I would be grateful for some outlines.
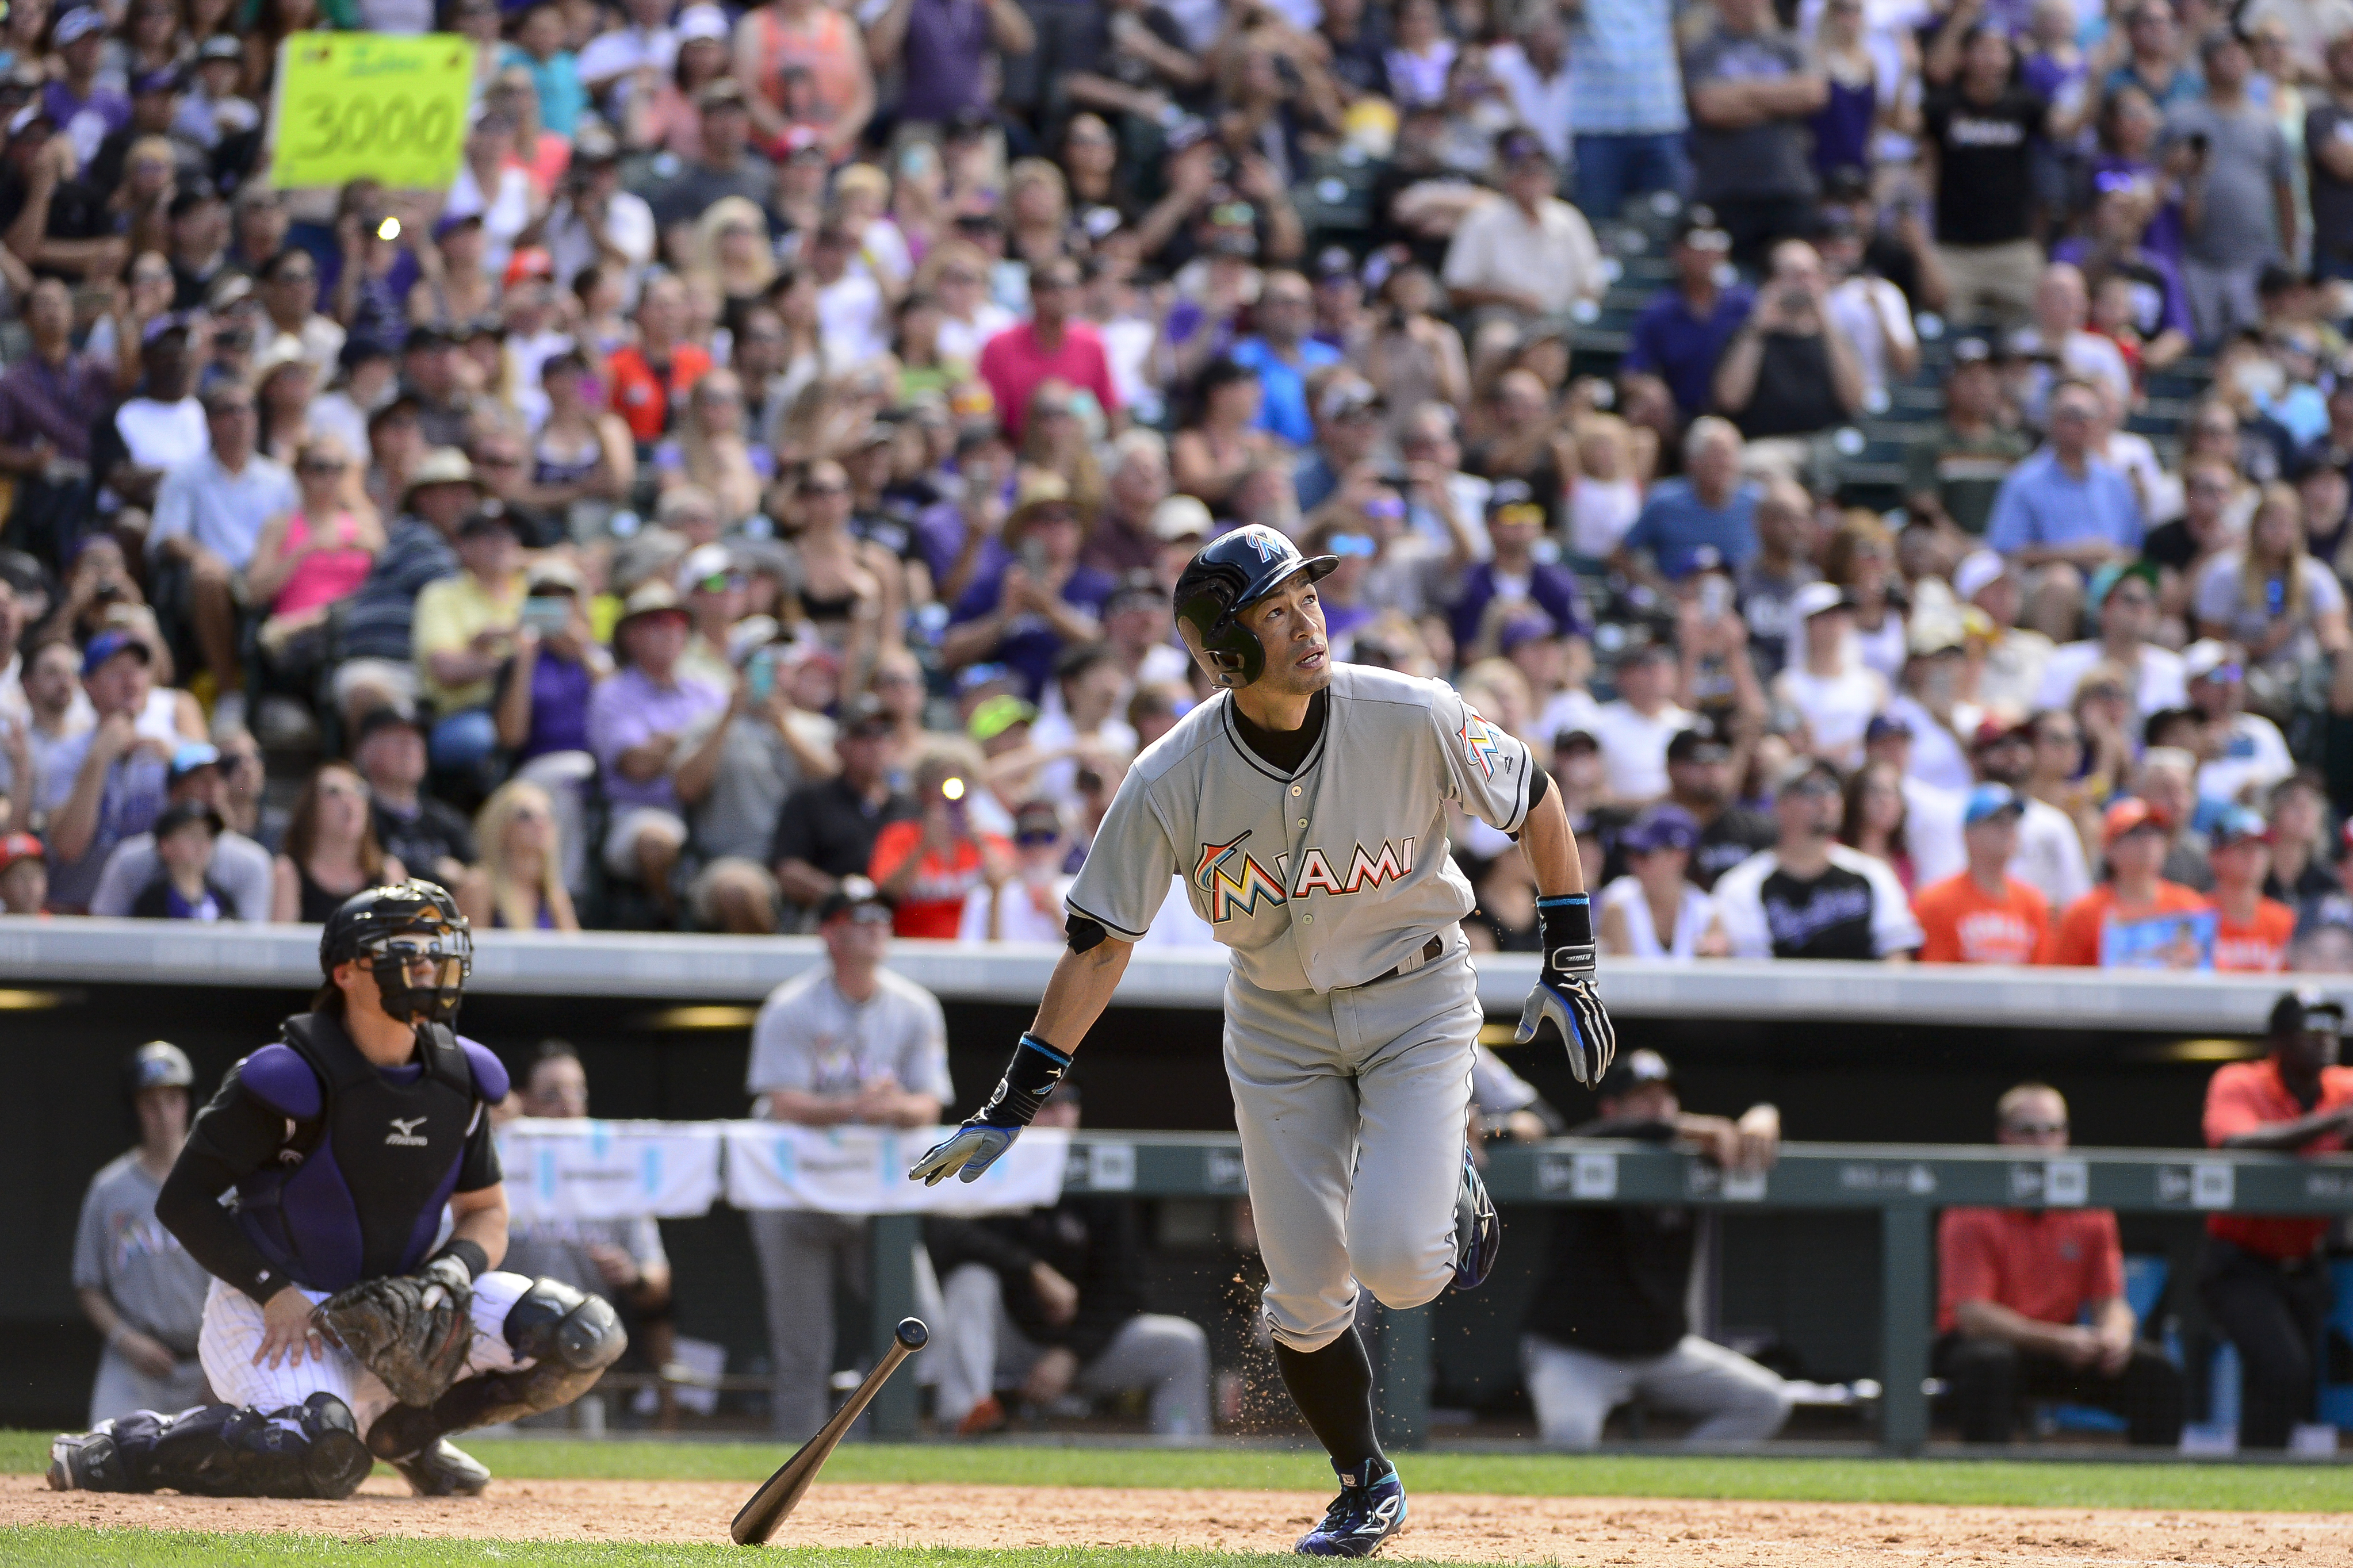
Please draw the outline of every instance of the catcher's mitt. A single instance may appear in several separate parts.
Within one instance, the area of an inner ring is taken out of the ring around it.
[[[461,1265],[448,1269],[437,1265],[416,1276],[396,1276],[364,1281],[335,1294],[313,1309],[312,1321],[322,1333],[376,1374],[400,1404],[428,1407],[446,1393],[464,1369],[471,1342],[470,1289]]]

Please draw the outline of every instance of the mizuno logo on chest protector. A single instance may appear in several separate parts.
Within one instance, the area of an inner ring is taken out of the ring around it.
[[[417,1147],[428,1146],[428,1138],[417,1135],[416,1130],[427,1121],[427,1117],[420,1116],[409,1119],[391,1119],[390,1124],[393,1130],[385,1140],[386,1145]]]

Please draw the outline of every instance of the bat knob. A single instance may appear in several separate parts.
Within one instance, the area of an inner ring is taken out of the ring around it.
[[[901,1321],[895,1331],[895,1339],[900,1345],[912,1352],[923,1348],[928,1343],[929,1331],[925,1324],[918,1318],[909,1317]]]

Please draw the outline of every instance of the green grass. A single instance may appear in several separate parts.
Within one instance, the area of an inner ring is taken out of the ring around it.
[[[316,1536],[177,1532],[60,1528],[0,1528],[0,1561],[15,1568],[453,1568],[495,1563],[501,1568],[701,1568],[707,1564],[744,1563],[745,1550],[733,1545],[647,1545],[388,1539],[340,1541]],[[1295,1555],[1230,1554],[1210,1552],[1054,1548],[1012,1551],[893,1548],[855,1549],[767,1548],[758,1560],[783,1568],[1273,1568],[1298,1563]],[[1389,1568],[1414,1568],[1414,1559],[1383,1556]]]
[[[1401,1467],[1413,1491],[1541,1496],[1602,1496],[1971,1505],[2353,1512],[2353,1467],[2063,1463],[1843,1458],[1437,1454],[1402,1455]],[[1331,1474],[1321,1456],[1256,1449],[1160,1450],[995,1446],[899,1446],[849,1444],[836,1452],[824,1471],[828,1481],[1325,1490]],[[756,1443],[565,1442],[489,1439],[465,1445],[498,1474],[514,1479],[681,1479],[758,1483],[781,1463],[788,1448]],[[32,1473],[46,1468],[46,1434],[0,1432],[0,1472]]]

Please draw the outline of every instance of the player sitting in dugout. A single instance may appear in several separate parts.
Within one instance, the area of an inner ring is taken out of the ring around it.
[[[421,1495],[479,1494],[491,1474],[446,1436],[565,1405],[593,1386],[627,1342],[610,1304],[564,1283],[497,1270],[507,1247],[507,1207],[488,1109],[507,1096],[509,1077],[495,1055],[451,1029],[472,960],[469,923],[439,886],[414,880],[353,894],[324,922],[319,956],[325,979],[308,1012],[288,1018],[279,1039],[237,1062],[195,1121],[155,1204],[158,1217],[212,1276],[196,1348],[216,1402],[170,1413],[144,1409],[53,1440],[47,1480],[54,1489],[330,1499],[347,1498],[382,1458]],[[452,1228],[438,1246],[445,1205]]]

